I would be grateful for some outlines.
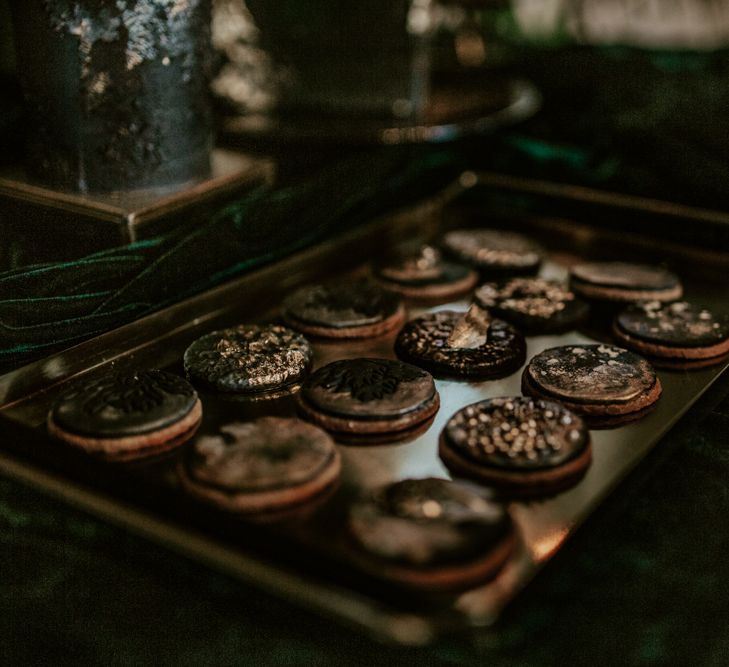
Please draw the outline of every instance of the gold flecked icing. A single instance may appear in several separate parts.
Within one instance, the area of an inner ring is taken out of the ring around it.
[[[446,424],[445,433],[450,445],[465,457],[475,462],[505,468],[547,468],[559,465],[577,456],[588,444],[587,430],[580,418],[556,402],[520,397],[504,397],[485,400],[466,407],[457,412]]]
[[[511,522],[505,508],[488,498],[488,492],[445,479],[425,478],[421,479],[407,479],[379,488],[371,496],[353,504],[349,513],[349,529],[354,540],[366,551],[387,561],[422,567],[434,567],[444,563],[448,565],[484,556],[510,532]]]
[[[280,488],[304,483],[313,478],[331,461],[335,449],[333,441],[324,431],[315,426],[297,419],[274,417],[264,417],[252,422],[233,422],[221,425],[218,432],[198,437],[188,452],[186,467],[188,474],[199,482],[230,491],[249,492]]]
[[[334,329],[368,325],[382,322],[397,312],[401,302],[399,297],[390,293],[368,279],[350,282],[310,285],[300,288],[284,300],[282,310],[286,316],[300,322]]]
[[[517,233],[486,229],[462,229],[449,232],[443,237],[443,245],[454,254],[462,259],[481,266],[505,267],[510,266],[523,268],[537,265],[541,260],[541,252],[538,246],[527,238]]]
[[[311,364],[313,353],[308,341],[301,335],[283,326],[269,325],[242,325],[233,328],[210,333],[195,341],[186,351],[184,357],[185,370],[191,378],[222,391],[249,392],[272,390],[297,381],[302,378]]]
[[[650,391],[656,383],[656,374],[650,363],[640,356],[620,347],[606,344],[585,344],[560,346],[544,350],[531,359],[525,372],[538,389],[559,399],[583,403],[626,403],[634,400]]]
[[[419,247],[414,254],[402,257],[379,268],[379,274],[384,278],[395,281],[422,280],[437,280],[443,276],[445,267],[441,252],[432,246],[426,244]]]
[[[678,345],[708,345],[723,342],[729,335],[729,323],[708,310],[685,301],[664,304],[658,301],[650,301],[632,306],[619,315],[618,324],[622,329],[641,338],[659,343]]]
[[[575,300],[575,294],[560,283],[540,278],[513,278],[501,286],[493,283],[488,283],[477,289],[475,296],[477,301],[487,308],[498,306],[502,309],[516,312],[535,317],[546,319],[566,309],[567,304]]]
[[[462,320],[463,313],[447,310],[424,315],[409,322],[401,331],[396,341],[395,350],[399,357],[433,372],[459,377],[490,378],[508,375],[522,365],[526,355],[526,344],[524,338],[514,327],[499,319],[495,319],[490,322],[485,342],[475,347],[453,347],[448,343],[458,322]]]

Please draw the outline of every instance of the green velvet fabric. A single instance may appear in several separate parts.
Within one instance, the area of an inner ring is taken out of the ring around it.
[[[392,148],[353,154],[297,182],[274,190],[259,190],[214,215],[205,224],[185,225],[173,233],[87,256],[74,261],[31,266],[0,273],[0,372],[120,325],[209,288],[229,278],[348,229],[381,213],[438,191],[458,175],[459,166],[449,149]]]

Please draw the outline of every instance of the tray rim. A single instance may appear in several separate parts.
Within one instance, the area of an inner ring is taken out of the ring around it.
[[[368,631],[404,644],[423,645],[431,642],[439,634],[428,619],[399,612],[391,614],[383,606],[372,613],[363,613],[363,607],[352,604],[356,593],[349,589],[344,596],[336,586],[322,586],[325,601],[318,600],[312,605],[312,597],[302,592],[312,587],[311,581],[285,568],[262,562],[260,558],[246,556],[239,548],[224,545],[212,538],[199,533],[189,526],[180,526],[176,521],[163,518],[152,509],[130,505],[101,491],[13,455],[0,451],[0,470],[74,506],[158,543],[252,584],[276,578],[288,582],[282,591],[276,586],[264,586],[266,592],[305,606]],[[276,272],[288,264],[296,264],[303,255],[315,257],[327,250],[326,242],[300,252],[175,305],[10,373],[0,378],[0,392],[9,375],[16,376],[30,369],[42,367],[51,359],[91,344],[101,344],[110,337],[119,336],[123,338],[128,331],[140,328],[150,321],[165,320],[173,311],[183,317],[214,294],[219,295],[238,290],[244,285],[259,280],[269,272]],[[432,212],[468,188],[488,180],[488,176],[477,176],[475,184],[467,171],[458,181],[416,209]],[[392,222],[396,217],[412,215],[414,206],[410,206],[366,224],[336,239],[337,246],[344,237],[354,240]],[[17,400],[0,406],[0,425],[26,431],[33,437],[44,437],[40,433],[1,413],[16,404]],[[723,373],[718,373],[693,400],[692,405]],[[375,599],[368,597],[364,607],[372,610]],[[85,366],[86,371],[111,360],[106,358],[89,367]],[[613,488],[622,481],[623,476],[614,481]],[[242,577],[242,570],[247,570],[251,575]],[[57,382],[66,381],[66,377],[55,378]],[[215,316],[215,312],[207,314],[211,318]],[[119,354],[129,354],[128,349]]]

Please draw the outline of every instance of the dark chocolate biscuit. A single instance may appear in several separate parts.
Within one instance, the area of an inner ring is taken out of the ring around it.
[[[356,544],[363,552],[353,554],[357,563],[375,574],[403,585],[429,590],[442,590],[467,588],[489,579],[499,571],[513,550],[515,533],[509,516],[503,507],[494,503],[481,491],[444,479],[427,478],[403,480],[378,489],[368,498],[355,503],[350,510],[349,529]]]
[[[571,410],[582,416],[590,427],[617,425],[640,417],[656,403],[662,391],[660,382],[651,364],[643,358],[627,350],[610,345],[591,344],[587,345],[569,345],[547,349],[530,360],[522,376],[522,389],[525,394],[537,397],[558,400]]]
[[[308,502],[332,486],[338,479],[341,467],[339,454],[330,436],[315,426],[297,419],[265,417],[252,422],[236,422],[222,425],[217,434],[198,436],[177,467],[183,488],[200,499],[228,511],[244,514],[270,513]]]
[[[477,269],[485,279],[505,277],[517,275],[533,275],[537,273],[542,263],[543,251],[540,246],[521,234],[491,229],[457,229],[445,234],[442,241],[443,249],[457,260]]]
[[[377,281],[387,289],[410,299],[432,303],[456,299],[470,292],[478,282],[478,274],[473,270],[463,265],[444,260],[439,250],[426,244],[414,252],[400,256],[386,259],[375,264],[373,268],[373,274]]]
[[[680,280],[675,274],[657,266],[619,262],[592,262],[573,265],[570,274],[570,286],[576,294],[588,300],[624,303],[646,300],[671,301],[681,297],[683,290]]]
[[[373,438],[373,442],[393,441],[410,433],[413,429],[433,416],[439,407],[439,397],[432,377],[424,370],[399,361],[387,359],[358,358],[335,361],[317,370],[305,382],[298,398],[300,409],[304,416],[341,438],[350,435]]]
[[[253,396],[269,395],[273,392],[293,390],[307,373],[311,365],[313,354],[310,344],[303,336],[285,327],[273,325],[260,325],[250,324],[213,332],[203,336],[190,345],[184,353],[184,366],[189,378],[200,385],[219,391]]]
[[[155,370],[113,373],[92,380],[77,382],[55,402],[48,416],[48,429],[51,435],[88,452],[115,460],[125,460],[158,454],[180,445],[193,435],[201,420],[202,408],[194,388],[184,379],[167,372]]]
[[[538,495],[561,490],[576,483],[585,473],[591,461],[590,435],[582,419],[554,401],[520,397],[503,397],[484,400],[461,409],[448,421],[441,435],[439,450],[441,459],[452,472],[470,477],[505,490],[514,495]]]
[[[540,278],[519,277],[498,283],[488,283],[475,290],[474,301],[495,315],[515,325],[525,334],[534,335],[564,332],[574,328],[587,317],[590,308],[587,304],[575,296],[573,292],[558,282]]]
[[[331,338],[362,338],[380,335],[399,327],[404,319],[404,310],[400,297],[386,290],[368,279],[361,281],[308,286],[300,289],[285,299],[282,309],[283,318],[293,327],[310,335]]]
[[[523,336],[513,326],[499,319],[488,320],[483,318],[484,313],[475,313],[473,306],[468,313],[441,311],[424,315],[407,323],[398,336],[395,345],[396,354],[404,360],[422,367],[436,375],[469,379],[492,379],[505,377],[516,371],[524,363],[526,356],[526,344]]]
[[[729,318],[719,318],[710,311],[684,301],[667,304],[654,301],[629,306],[615,318],[614,333],[617,339],[628,347],[650,357],[656,365],[688,369],[703,367],[720,363],[729,356]]]

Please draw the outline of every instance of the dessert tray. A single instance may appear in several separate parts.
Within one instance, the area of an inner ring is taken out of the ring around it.
[[[250,523],[198,502],[183,491],[177,479],[175,458],[130,464],[104,463],[49,438],[44,424],[50,405],[70,382],[115,370],[161,368],[183,376],[182,353],[193,340],[210,331],[241,323],[277,321],[281,300],[301,285],[338,278],[367,275],[371,261],[397,242],[436,239],[443,229],[466,226],[502,227],[529,234],[549,250],[542,276],[564,279],[571,263],[588,258],[666,263],[683,278],[687,298],[724,312],[727,308],[726,274],[729,256],[715,240],[729,236],[729,215],[554,184],[525,181],[499,175],[466,173],[459,181],[431,199],[292,256],[133,323],[0,377],[0,422],[4,435],[0,450],[0,472],[28,482],[61,499],[285,599],[359,627],[379,637],[407,644],[424,644],[448,632],[485,631],[596,508],[652,448],[661,446],[661,438],[727,367],[728,363],[693,371],[658,371],[664,392],[655,410],[640,420],[614,429],[592,431],[593,460],[585,476],[572,488],[549,498],[510,502],[508,508],[518,530],[518,546],[503,569],[492,581],[458,594],[431,594],[406,590],[359,568],[344,545],[347,509],[358,493],[405,478],[450,477],[438,456],[438,436],[448,419],[460,408],[484,398],[521,394],[521,370],[504,379],[480,382],[436,380],[442,403],[429,430],[409,442],[372,446],[338,445],[342,460],[342,480],[334,492],[305,521],[276,524]],[[269,415],[294,417],[297,408],[292,397],[250,403],[202,393],[204,412],[208,425]],[[372,339],[328,342],[314,341],[315,368],[337,359],[362,356],[392,358],[396,332]],[[575,331],[559,335],[527,337],[527,360],[548,347],[606,340]],[[431,308],[409,308],[409,318],[433,309],[467,309],[467,299]],[[687,244],[680,236],[687,223],[694,223],[696,245]]]

